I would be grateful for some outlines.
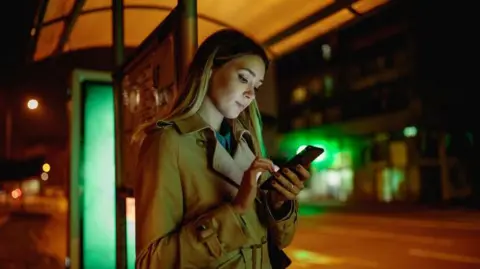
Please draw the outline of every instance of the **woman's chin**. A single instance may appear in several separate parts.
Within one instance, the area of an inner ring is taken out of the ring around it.
[[[240,112],[236,112],[232,111],[233,112],[225,113],[224,116],[225,118],[230,119],[234,119],[238,118],[238,117],[241,112],[240,110]]]

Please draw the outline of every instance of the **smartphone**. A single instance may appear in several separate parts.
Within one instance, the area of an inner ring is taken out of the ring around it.
[[[299,153],[292,158],[280,167],[280,169],[285,168],[289,168],[293,172],[295,172],[295,167],[299,164],[305,167],[307,167],[318,157],[326,151],[322,148],[311,146],[309,145]],[[274,176],[271,176],[259,187],[263,190],[272,190],[273,188],[272,184],[272,180],[276,180]]]

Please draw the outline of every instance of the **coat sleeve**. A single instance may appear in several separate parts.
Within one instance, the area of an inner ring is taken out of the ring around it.
[[[240,247],[246,243],[248,239],[247,231],[241,217],[234,212],[230,204],[224,204],[210,210],[192,221],[187,222],[183,219],[184,209],[184,200],[182,188],[182,181],[179,171],[178,152],[179,145],[176,130],[172,128],[167,128],[153,134],[146,138],[141,149],[138,170],[138,176],[135,189],[137,250],[136,269],[161,268],[203,268],[215,261],[224,254]]]
[[[297,224],[298,210],[299,206],[297,200],[291,201],[287,201],[282,208],[275,212],[270,206],[267,198],[268,196],[268,191],[263,193],[262,198],[265,209],[267,213],[266,215],[267,223],[269,234],[275,245],[281,249],[286,248],[292,241],[296,230]],[[270,173],[266,173],[261,177],[260,182],[262,183],[268,179],[271,175]]]
[[[268,228],[271,236],[276,245],[281,249],[283,249],[290,245],[293,239],[296,229],[297,225],[298,207],[298,201],[289,201],[285,202],[284,206],[280,209],[281,213],[273,212],[265,198],[265,202],[267,213]]]

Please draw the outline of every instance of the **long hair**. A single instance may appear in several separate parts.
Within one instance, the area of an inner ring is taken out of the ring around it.
[[[181,91],[171,111],[161,118],[155,120],[140,126],[138,131],[133,136],[134,141],[142,141],[148,130],[155,126],[156,122],[160,120],[165,121],[170,121],[188,118],[198,112],[208,92],[212,70],[219,67],[232,60],[243,55],[257,55],[262,59],[267,70],[269,63],[268,58],[263,48],[248,37],[237,31],[229,29],[225,29],[217,32],[208,37],[201,45],[198,49],[189,67],[185,81],[180,87]],[[256,155],[265,156],[265,152],[262,134],[262,125],[260,112],[256,101],[254,100],[238,117],[234,124],[240,124],[252,134],[254,150]]]

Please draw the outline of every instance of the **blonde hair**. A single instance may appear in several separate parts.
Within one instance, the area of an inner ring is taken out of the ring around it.
[[[214,66],[214,62],[218,49],[215,49],[209,56],[204,66],[201,70],[195,69],[195,67],[191,66],[179,97],[178,97],[174,106],[166,115],[153,121],[140,125],[132,137],[132,142],[141,144],[146,135],[156,128],[157,121],[166,121],[170,122],[187,118],[198,112],[208,92],[211,75]],[[251,102],[248,108],[243,111],[234,122],[234,124],[240,124],[251,133],[254,150],[257,156],[266,156],[266,153],[263,141],[261,115],[256,100]],[[248,53],[243,53],[226,58],[222,56],[222,60],[231,60],[242,55],[246,55]]]

